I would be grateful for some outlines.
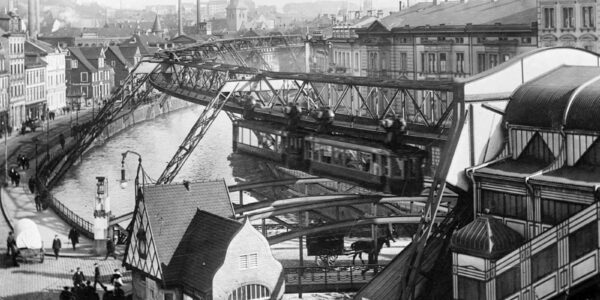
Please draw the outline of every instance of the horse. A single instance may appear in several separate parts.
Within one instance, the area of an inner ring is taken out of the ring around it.
[[[388,247],[390,247],[390,238],[386,237],[379,237],[377,240],[377,248],[373,249],[374,244],[372,239],[366,240],[360,240],[355,242],[351,244],[351,248],[354,252],[352,261],[352,265],[355,265],[355,258],[358,256],[360,259],[362,264],[364,265],[364,261],[362,258],[362,254],[363,252],[368,254],[370,259],[372,258],[374,259],[379,253],[384,244]],[[373,263],[370,260],[369,263]]]

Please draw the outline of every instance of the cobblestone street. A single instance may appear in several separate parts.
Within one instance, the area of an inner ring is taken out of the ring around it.
[[[126,271],[121,265],[121,256],[118,261],[110,257],[107,261],[102,257],[59,257],[57,261],[53,256],[46,256],[44,263],[21,263],[19,267],[13,267],[12,262],[5,254],[5,249],[2,248],[0,258],[0,299],[15,299],[24,300],[33,299],[38,300],[57,299],[60,292],[64,286],[73,286],[72,276],[76,268],[80,267],[87,279],[93,282],[94,263],[98,262],[101,268],[102,282],[107,286],[110,291],[113,287],[109,282],[114,269],[119,268],[124,277],[124,281],[126,290],[130,289],[131,273]],[[101,298],[102,289],[98,286],[97,290]]]

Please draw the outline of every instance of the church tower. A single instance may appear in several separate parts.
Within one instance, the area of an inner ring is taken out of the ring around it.
[[[246,24],[247,20],[247,12],[248,10],[246,6],[238,0],[230,0],[230,4],[226,7],[227,17],[227,27],[228,31],[239,31]]]

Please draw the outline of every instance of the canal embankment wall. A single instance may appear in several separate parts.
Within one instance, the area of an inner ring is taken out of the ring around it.
[[[61,202],[60,200],[53,196],[48,183],[57,181],[61,179],[57,177],[59,168],[66,162],[67,157],[65,154],[72,150],[77,144],[74,136],[69,136],[66,140],[64,150],[61,146],[58,140],[50,141],[48,151],[38,155],[38,171],[37,186],[40,193],[45,194],[45,203],[55,211],[66,223],[78,229],[80,233],[89,238],[93,238],[93,224],[84,218],[80,217]],[[163,102],[159,100],[146,104],[141,105],[133,111],[123,112],[111,123],[105,128],[97,140],[84,153],[100,145],[105,141],[134,126],[144,122],[152,120],[163,115],[189,107],[195,104],[175,98],[169,98]]]

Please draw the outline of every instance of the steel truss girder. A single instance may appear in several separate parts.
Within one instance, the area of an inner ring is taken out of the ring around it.
[[[119,114],[126,106],[133,110],[147,98],[152,89],[150,85],[146,85],[151,73],[135,73],[142,64],[151,62],[147,60],[143,60],[137,63],[124,81],[123,85],[116,90],[108,101],[99,111],[92,121],[85,125],[77,135],[76,144],[64,157],[55,174],[56,174],[48,184],[48,187],[52,187],[56,183],[56,179],[61,178],[64,173],[80,158],[83,153],[103,131]],[[157,64],[152,72],[156,72],[161,68],[161,64]],[[140,98],[143,101],[135,101]],[[147,90],[142,88],[148,86]]]

